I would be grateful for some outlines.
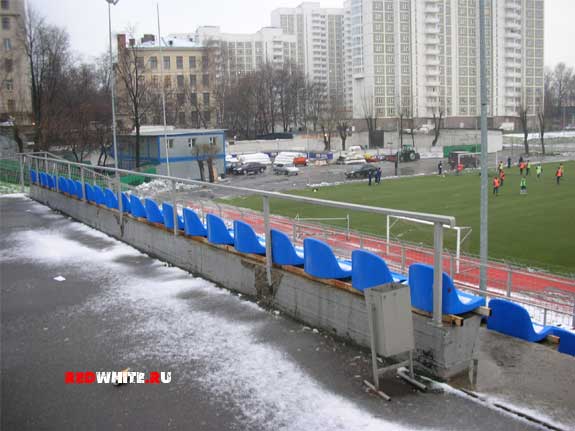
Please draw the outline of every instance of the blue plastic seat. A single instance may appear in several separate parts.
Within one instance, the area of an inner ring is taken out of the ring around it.
[[[48,174],[47,177],[47,184],[48,188],[53,189],[55,189],[56,185],[55,177],[51,175]]]
[[[304,269],[306,273],[319,278],[324,278],[343,279],[351,277],[352,273],[352,266],[350,261],[336,258],[330,246],[322,241],[312,238],[306,238],[304,241]]]
[[[185,234],[190,236],[194,236],[207,237],[207,229],[200,218],[192,209],[188,208],[184,208],[183,211],[184,224],[184,228]]]
[[[39,174],[40,184],[43,187],[47,187],[47,177],[45,173],[44,172],[40,172]]]
[[[75,184],[73,180],[69,178],[66,179],[68,189],[67,193],[72,196],[76,196],[76,188]]]
[[[123,192],[122,191],[121,197],[122,195],[122,211],[125,213],[131,213],[131,205],[130,200],[127,194]]]
[[[288,236],[284,233],[276,229],[272,229],[271,232],[272,258],[273,263],[280,265],[304,266],[304,253],[302,247],[294,247]]]
[[[89,202],[96,203],[96,198],[95,193],[93,188],[90,184],[86,183],[85,184],[85,192],[86,200]]]
[[[228,229],[225,224],[223,220],[219,217],[209,213],[206,217],[207,227],[207,236],[209,241],[214,244],[219,244],[234,245],[234,234],[233,229]]]
[[[63,177],[59,176],[61,177],[58,177],[58,188],[59,192],[64,193],[68,193],[69,188],[68,185],[67,178]]]
[[[575,356],[575,333],[572,332],[565,329],[561,328],[554,327],[552,330],[552,334],[559,337],[559,343],[558,350],[559,352]]]
[[[113,209],[118,209],[118,200],[115,193],[107,187],[104,191],[105,197],[105,202],[107,207]]]
[[[96,184],[94,184],[92,188],[93,188],[94,196],[94,201],[99,205],[106,205],[106,198],[104,192],[101,187]]]
[[[130,203],[131,213],[134,217],[147,219],[147,213],[145,208],[140,199],[136,196],[132,194],[130,196]]]
[[[35,170],[31,169],[29,175],[30,173],[30,182],[36,184],[37,182],[37,174]]]
[[[384,259],[374,253],[363,250],[356,250],[352,252],[352,287],[361,291],[368,288],[392,282],[401,283],[405,282],[407,278],[400,274],[391,272],[388,267]]]
[[[498,332],[532,342],[540,341],[552,333],[555,328],[551,326],[545,326],[533,323],[527,310],[521,305],[506,300],[494,298],[488,303],[491,310],[491,315],[487,319],[487,328]]]
[[[148,221],[153,223],[164,224],[164,217],[157,203],[151,199],[147,198],[145,200],[145,207],[147,215]]]
[[[234,246],[237,251],[244,253],[249,253],[262,255],[266,255],[265,239],[257,235],[250,225],[242,221],[236,220],[234,223]]]
[[[429,265],[417,263],[410,266],[408,277],[411,295],[412,306],[418,309],[429,312],[433,312],[433,295],[434,267]],[[456,289],[451,278],[447,273],[442,272],[442,314],[462,314],[468,312],[485,305],[485,298],[467,293],[460,290]]]
[[[82,199],[83,197],[83,189],[82,184],[81,182],[77,180],[73,180],[73,181],[75,185],[75,194],[78,199]]]
[[[174,226],[174,214],[173,205],[163,201],[162,209],[164,221],[163,221],[166,228],[173,230]],[[177,216],[178,224],[178,230],[184,230],[184,221],[183,217],[178,214]]]

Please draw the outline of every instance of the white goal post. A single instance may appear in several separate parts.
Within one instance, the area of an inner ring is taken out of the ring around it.
[[[456,169],[461,163],[461,158],[463,157],[467,157],[471,156],[475,159],[475,164],[474,168],[479,168],[480,166],[480,159],[481,153],[479,152],[470,152],[466,153],[462,153],[457,155],[457,162]]]
[[[460,268],[461,245],[468,239],[472,232],[472,228],[467,226],[456,226],[452,227],[444,224],[442,228],[456,231],[456,252],[455,256],[456,258],[455,263],[456,265],[455,272],[459,274]],[[431,226],[435,225],[431,222],[411,218],[388,215],[386,217],[386,251],[388,255],[390,252],[390,237],[391,229],[399,220],[403,220],[419,224],[422,224]],[[396,220],[391,221],[392,218]]]

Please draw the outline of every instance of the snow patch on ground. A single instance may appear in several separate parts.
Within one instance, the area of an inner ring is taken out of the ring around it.
[[[141,195],[148,195],[152,196],[159,193],[163,193],[172,191],[172,186],[171,181],[166,181],[157,179],[150,182],[142,184],[134,188],[134,193]],[[201,186],[196,185],[186,184],[176,182],[176,191],[183,191],[196,189]]]
[[[424,377],[422,378],[428,382],[427,385],[429,390],[440,391],[467,399],[487,407],[500,413],[503,413],[529,425],[533,426],[534,422],[505,410],[497,406],[503,406],[503,407],[530,417],[538,421],[549,424],[559,429],[571,429],[571,426],[559,423],[554,419],[546,415],[524,407],[519,406],[499,397],[480,393],[474,393],[477,397],[472,396],[461,390],[452,387],[445,383],[438,382],[428,378]],[[549,429],[542,426],[541,429]]]
[[[143,255],[133,248],[79,223],[69,223],[52,230],[23,231],[9,238],[16,243],[9,256],[3,256],[2,260],[19,259],[47,264],[66,264],[76,267],[88,277],[115,274],[114,280],[98,297],[92,297],[78,313],[123,313],[135,317],[133,326],[122,329],[126,335],[146,340],[144,346],[125,360],[137,361],[142,356],[161,359],[164,363],[179,365],[190,373],[179,378],[191,378],[220,399],[234,401],[248,422],[271,429],[300,430],[356,430],[401,431],[410,429],[374,416],[356,404],[323,388],[294,361],[259,339],[259,331],[272,316],[249,302],[243,301],[229,292],[177,268],[169,267],[157,260],[147,262],[143,271],[154,269],[154,277],[150,279],[126,270],[119,257],[138,257]],[[102,240],[102,248],[91,247],[73,239],[75,234]],[[234,318],[218,313],[220,307],[234,307]],[[194,294],[194,300],[182,300],[184,296]],[[214,311],[205,310],[210,304]]]

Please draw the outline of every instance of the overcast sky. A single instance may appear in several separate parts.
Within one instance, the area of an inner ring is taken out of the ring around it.
[[[134,27],[137,33],[157,33],[156,14],[156,3],[160,5],[162,34],[192,32],[200,25],[219,25],[224,32],[254,32],[265,26],[270,26],[270,12],[277,7],[294,7],[300,4],[302,0],[121,0],[112,10],[112,27],[114,32],[121,32]],[[66,28],[69,33],[74,51],[88,59],[101,53],[107,49],[108,35],[107,4],[105,0],[28,0],[28,3],[46,17],[49,22]],[[546,65],[553,65],[561,61],[575,67],[575,0],[545,0],[545,61]],[[319,2],[324,7],[341,7],[344,0],[323,0]]]

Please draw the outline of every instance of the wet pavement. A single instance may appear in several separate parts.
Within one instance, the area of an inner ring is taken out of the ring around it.
[[[367,392],[361,381],[369,376],[369,352],[305,326],[271,310],[264,310],[253,302],[155,259],[21,196],[0,198],[1,284],[1,322],[2,430],[132,429],[257,430],[347,429],[352,430],[456,429],[461,430],[527,430],[543,428],[450,390],[421,393],[392,375],[381,382],[394,401],[388,403]],[[119,370],[128,367],[140,371],[171,371],[171,384],[112,386],[108,384],[66,385],[64,379],[65,371]],[[500,383],[522,379],[520,371],[537,372],[528,367],[517,369],[518,374],[500,365]],[[541,390],[530,386],[541,382],[534,377],[517,387],[541,395]],[[568,390],[556,401],[563,405],[574,399]]]

